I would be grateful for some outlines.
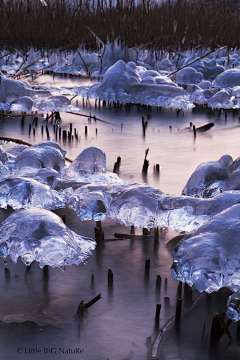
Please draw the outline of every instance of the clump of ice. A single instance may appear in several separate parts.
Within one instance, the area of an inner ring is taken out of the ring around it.
[[[16,145],[12,147],[7,150],[7,153],[12,155],[16,157],[24,150],[28,148],[28,146],[26,145]]]
[[[240,70],[239,68],[235,68],[233,69],[229,69],[219,74],[214,81],[213,86],[223,88],[232,88],[240,85]]]
[[[25,112],[26,111],[30,111],[32,108],[33,104],[33,100],[28,96],[22,96],[17,99],[13,100],[10,104],[9,109],[11,111],[21,111]]]
[[[65,152],[57,143],[51,142],[45,142],[38,145],[32,146],[22,151],[17,157],[14,164],[14,170],[15,174],[23,176],[27,174],[34,169],[49,168],[59,171],[65,166]]]
[[[12,177],[0,181],[0,208],[7,208],[7,206],[11,206],[15,210],[23,208],[29,208],[36,207],[43,208],[49,210],[65,207],[66,199],[54,190],[53,190],[48,186],[41,183],[33,179],[20,177]]]
[[[137,228],[153,228],[159,226],[164,228],[169,227],[178,232],[185,231],[191,231],[199,227],[205,223],[215,214],[239,202],[240,196],[240,192],[227,192],[210,199],[205,199],[181,196],[170,196],[155,188],[142,184],[118,184],[90,184],[78,186],[72,194],[69,192],[68,206],[74,211],[81,220],[93,220],[98,221],[110,218],[128,227],[134,226]]]
[[[72,106],[70,101],[66,96],[60,95],[51,96],[49,89],[41,87],[36,88],[32,87],[26,82],[7,78],[1,75],[0,76],[0,110],[15,111],[28,111],[32,110],[53,111],[68,111],[79,112],[79,108]]]
[[[57,215],[47,210],[39,209],[32,209],[24,210],[13,212],[5,221],[0,224],[0,256],[4,258],[10,257],[12,261],[17,262],[19,256],[24,263],[29,266],[34,260],[38,262],[41,268],[48,265],[54,268],[58,267],[64,270],[66,266],[70,266],[74,264],[78,265],[82,262],[85,262],[87,258],[95,247],[95,240],[78,235],[69,229]]]
[[[194,285],[200,292],[205,291],[209,293],[217,291],[222,287],[227,287],[235,292],[240,290],[240,277],[239,273],[240,259],[238,248],[239,248],[240,224],[240,205],[237,204],[217,214],[208,222],[197,230],[185,235],[181,241],[173,251],[173,263],[171,271],[171,275],[173,279],[185,282],[190,286]]]
[[[176,75],[177,82],[179,85],[196,84],[200,83],[203,79],[203,74],[199,72],[195,69],[194,68],[189,66],[179,71]]]
[[[113,66],[108,69],[104,75],[101,83],[96,83],[88,89],[84,88],[78,90],[77,93],[88,97],[89,98],[97,98],[110,101],[128,103],[138,103],[155,106],[161,106],[177,108],[191,108],[195,106],[190,101],[189,95],[180,87],[167,77],[159,74],[158,72],[151,70],[151,72],[141,70],[141,77],[135,62],[128,62],[127,64],[122,60],[118,60]]]
[[[101,183],[110,183],[114,182],[119,183],[125,183],[125,181],[121,180],[117,175],[113,173],[107,172],[106,163],[106,156],[104,152],[100,149],[96,147],[91,147],[82,151],[72,163],[69,167],[64,170],[64,177],[67,179],[73,179],[84,182]]]
[[[217,161],[206,162],[199,165],[190,177],[182,192],[183,195],[193,196],[208,197],[212,197],[224,191],[235,190],[240,190],[240,160],[238,157],[234,162],[230,155],[224,155]]]

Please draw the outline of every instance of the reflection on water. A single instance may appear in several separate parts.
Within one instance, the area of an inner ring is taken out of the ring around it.
[[[159,242],[152,237],[109,241],[95,250],[87,265],[73,266],[68,268],[65,273],[58,269],[48,269],[48,275],[34,263],[28,271],[21,261],[14,265],[9,259],[7,266],[9,271],[5,273],[3,259],[0,265],[1,290],[0,320],[10,323],[0,323],[1,340],[1,351],[4,359],[26,358],[25,349],[39,348],[41,352],[37,359],[56,358],[56,354],[50,354],[51,349],[62,347],[69,349],[79,348],[84,350],[83,354],[58,354],[57,359],[91,359],[95,360],[110,359],[145,359],[148,352],[148,346],[156,335],[155,320],[156,304],[161,304],[160,329],[175,313],[178,284],[170,278],[170,269],[172,261],[171,249],[165,245],[174,236],[174,232],[160,233]],[[205,109],[181,112],[162,109],[148,109],[136,106],[115,108],[103,107],[95,109],[95,101],[83,102],[81,96],[73,99],[73,105],[78,105],[86,116],[91,114],[107,122],[90,119],[72,114],[61,114],[62,119],[59,125],[62,130],[69,130],[71,122],[78,133],[78,140],[69,141],[57,138],[63,148],[67,150],[67,157],[74,159],[85,147],[94,146],[102,148],[106,153],[108,170],[112,171],[118,156],[121,156],[120,177],[131,182],[146,182],[168,193],[179,194],[196,166],[204,161],[217,160],[224,154],[229,154],[234,158],[239,156],[239,124],[238,115],[229,112],[226,119],[224,112],[219,116],[218,111],[210,113]],[[20,138],[33,144],[48,139],[45,129],[46,123],[39,117],[34,136],[32,130],[29,137],[29,125],[34,119],[30,117],[26,117],[21,127],[21,117],[6,117],[0,121],[0,134],[7,137]],[[94,222],[81,223],[73,213],[66,211],[66,223],[69,228],[82,235],[94,237]],[[75,318],[80,300],[87,302],[101,293],[103,297],[87,311],[81,320]],[[107,220],[103,225],[106,239],[114,239],[114,233],[129,233],[129,230]],[[216,125],[206,133],[198,134],[194,141],[193,131],[180,131],[190,126],[190,121],[197,127],[213,121]],[[79,81],[54,77],[55,85],[76,86]],[[148,159],[150,163],[147,176],[142,178],[142,167],[146,148],[149,148]],[[53,122],[47,121],[51,140],[55,140]],[[113,271],[113,288],[108,287],[108,269]],[[149,277],[145,278],[145,262],[150,258],[150,268]],[[191,296],[182,290],[185,305],[191,303]],[[144,137],[142,127],[142,115],[148,122]],[[153,164],[160,164],[161,169],[159,174],[153,172]],[[161,287],[156,289],[156,276],[161,275]],[[44,83],[52,79],[48,76],[38,78]],[[6,216],[6,211],[0,211],[0,221]],[[18,347],[24,350],[22,354],[17,354]],[[94,273],[94,284],[91,280]],[[49,352],[44,354],[44,348]]]

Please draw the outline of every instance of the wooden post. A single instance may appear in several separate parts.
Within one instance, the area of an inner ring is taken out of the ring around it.
[[[102,230],[102,225],[101,221],[96,221],[96,226]]]
[[[168,297],[164,297],[164,302],[165,308],[169,308],[170,306],[170,298]]]
[[[196,139],[196,130],[195,125],[193,125],[193,129],[194,139]]]
[[[95,234],[95,239],[97,243],[102,242],[104,242],[104,231],[99,228],[100,227],[96,227],[94,228]]]
[[[159,239],[159,228],[157,227],[158,228],[154,228],[154,241],[157,241],[158,243]]]
[[[144,237],[145,236],[150,234],[149,230],[147,228],[143,228],[142,230],[143,232]]]
[[[145,130],[146,128],[145,123],[145,119],[143,115],[142,118],[142,123],[143,135],[145,138]]]
[[[167,278],[165,278],[165,292],[167,289]]]
[[[113,273],[111,269],[109,269],[108,272],[108,287],[112,287],[113,285]]]
[[[178,299],[177,301],[176,308],[175,323],[177,324],[180,324],[181,313],[182,303],[182,299]]]
[[[49,276],[49,270],[48,265],[46,265],[43,267],[44,279],[44,280],[48,280]]]
[[[6,267],[5,268],[5,278],[8,282],[10,279],[10,269]]]
[[[145,276],[149,277],[150,265],[150,259],[148,259],[147,261],[146,259],[145,266]]]
[[[149,151],[149,147],[147,150],[146,148],[144,161],[142,169],[142,173],[145,173],[146,174],[148,170],[149,165],[149,161],[147,160],[147,156]]]
[[[159,321],[161,309],[161,304],[157,304],[156,306],[155,319],[155,327],[159,327]]]
[[[177,298],[181,298],[182,292],[182,283],[180,280],[179,283],[177,291]]]
[[[46,125],[47,141],[48,140],[50,140],[49,129],[48,130],[48,125]]]
[[[161,283],[161,276],[159,275],[157,275],[156,282],[156,291],[160,291]]]

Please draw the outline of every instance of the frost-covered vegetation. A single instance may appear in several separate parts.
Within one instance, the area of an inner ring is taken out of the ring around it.
[[[168,46],[174,47],[205,45],[209,44],[228,45],[232,47],[239,45],[239,2],[235,0],[196,0],[192,1],[184,0],[171,0],[167,1],[149,0],[73,0],[38,1],[36,0],[6,0],[0,2],[1,24],[1,42],[5,45],[27,47],[31,44],[39,48],[69,46],[69,38],[72,39],[73,44],[77,48],[81,42],[85,42],[88,48],[95,49],[95,40],[87,27],[90,27],[105,43],[108,35],[112,41],[119,36],[131,47],[138,45],[150,43],[152,48],[159,49]],[[42,6],[45,2],[48,6]]]

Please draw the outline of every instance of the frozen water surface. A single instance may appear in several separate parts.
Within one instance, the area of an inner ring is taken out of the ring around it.
[[[77,265],[86,260],[89,255],[91,255],[91,251],[95,249],[95,241],[78,235],[69,229],[57,215],[42,209],[29,209],[27,210],[20,210],[13,213],[4,221],[0,224],[0,256],[6,258],[8,255],[15,263],[19,257],[26,265],[30,265],[34,260],[38,262],[42,269],[45,265],[49,265],[54,268],[57,267],[64,269],[66,266],[75,264]]]

